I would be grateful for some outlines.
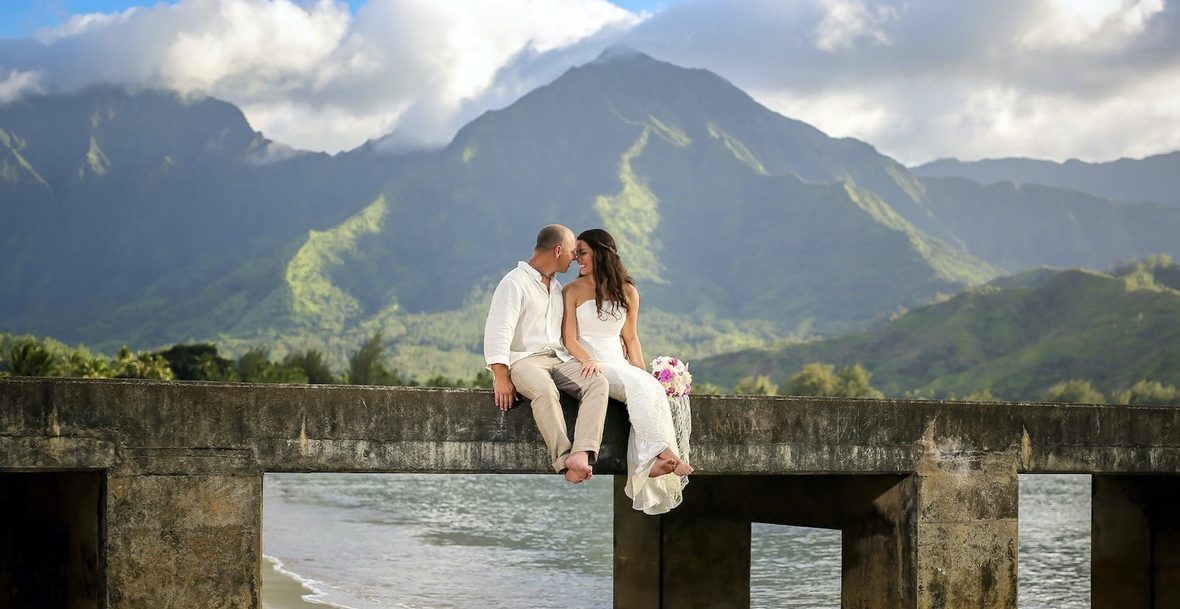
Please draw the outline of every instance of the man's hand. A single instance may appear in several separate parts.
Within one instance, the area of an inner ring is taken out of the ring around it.
[[[494,364],[491,366],[494,378],[493,384],[495,403],[501,411],[506,411],[517,401],[518,397],[517,393],[508,373],[508,367],[502,364]]]

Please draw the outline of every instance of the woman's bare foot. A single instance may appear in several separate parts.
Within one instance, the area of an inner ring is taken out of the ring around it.
[[[576,484],[586,481],[592,477],[592,467],[589,465],[587,452],[582,451],[569,454],[566,458],[565,463],[566,470],[563,475],[567,481]]]
[[[673,471],[675,475],[682,477],[688,476],[694,472],[694,468],[691,467],[688,463],[683,461],[679,461]]]
[[[649,477],[653,478],[668,474],[673,472],[677,464],[677,460],[674,458],[664,458],[662,455],[657,457],[653,466],[649,472]]]
[[[656,461],[649,473],[649,477],[656,477],[672,473],[683,476],[688,474],[679,474],[680,468],[686,468],[691,474],[692,468],[681,462],[679,458],[670,449],[666,449],[657,456]]]

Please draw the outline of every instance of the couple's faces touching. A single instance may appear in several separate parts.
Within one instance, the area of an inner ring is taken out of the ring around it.
[[[583,276],[590,275],[593,271],[593,251],[587,243],[582,240],[578,240],[573,251],[573,257],[578,265],[578,272],[579,276]]]
[[[573,262],[577,262],[579,276],[589,275],[593,270],[593,251],[585,241],[575,239],[571,232],[563,244],[555,249],[558,271],[562,273],[568,272]]]
[[[581,241],[575,241],[575,238],[571,231],[559,247],[555,248],[555,253],[557,265],[557,272],[563,273],[568,272],[570,267],[574,260],[578,258],[577,254],[580,248],[587,251],[590,249]],[[579,274],[585,274],[581,269],[581,263],[579,263]]]

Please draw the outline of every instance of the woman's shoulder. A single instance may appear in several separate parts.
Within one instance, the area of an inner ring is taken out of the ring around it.
[[[636,286],[632,283],[625,283],[623,287],[624,296],[629,300],[638,300],[639,296],[639,292]]]
[[[563,286],[562,290],[565,295],[572,297],[584,296],[588,295],[593,298],[594,291],[590,281],[585,277],[578,277]]]

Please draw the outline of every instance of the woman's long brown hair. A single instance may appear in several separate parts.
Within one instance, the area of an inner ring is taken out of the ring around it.
[[[593,259],[592,275],[595,282],[595,300],[598,317],[602,318],[603,301],[614,301],[625,313],[629,308],[624,290],[625,285],[634,283],[618,255],[616,243],[611,235],[603,229],[589,229],[578,235],[577,239],[583,241],[591,248]]]

